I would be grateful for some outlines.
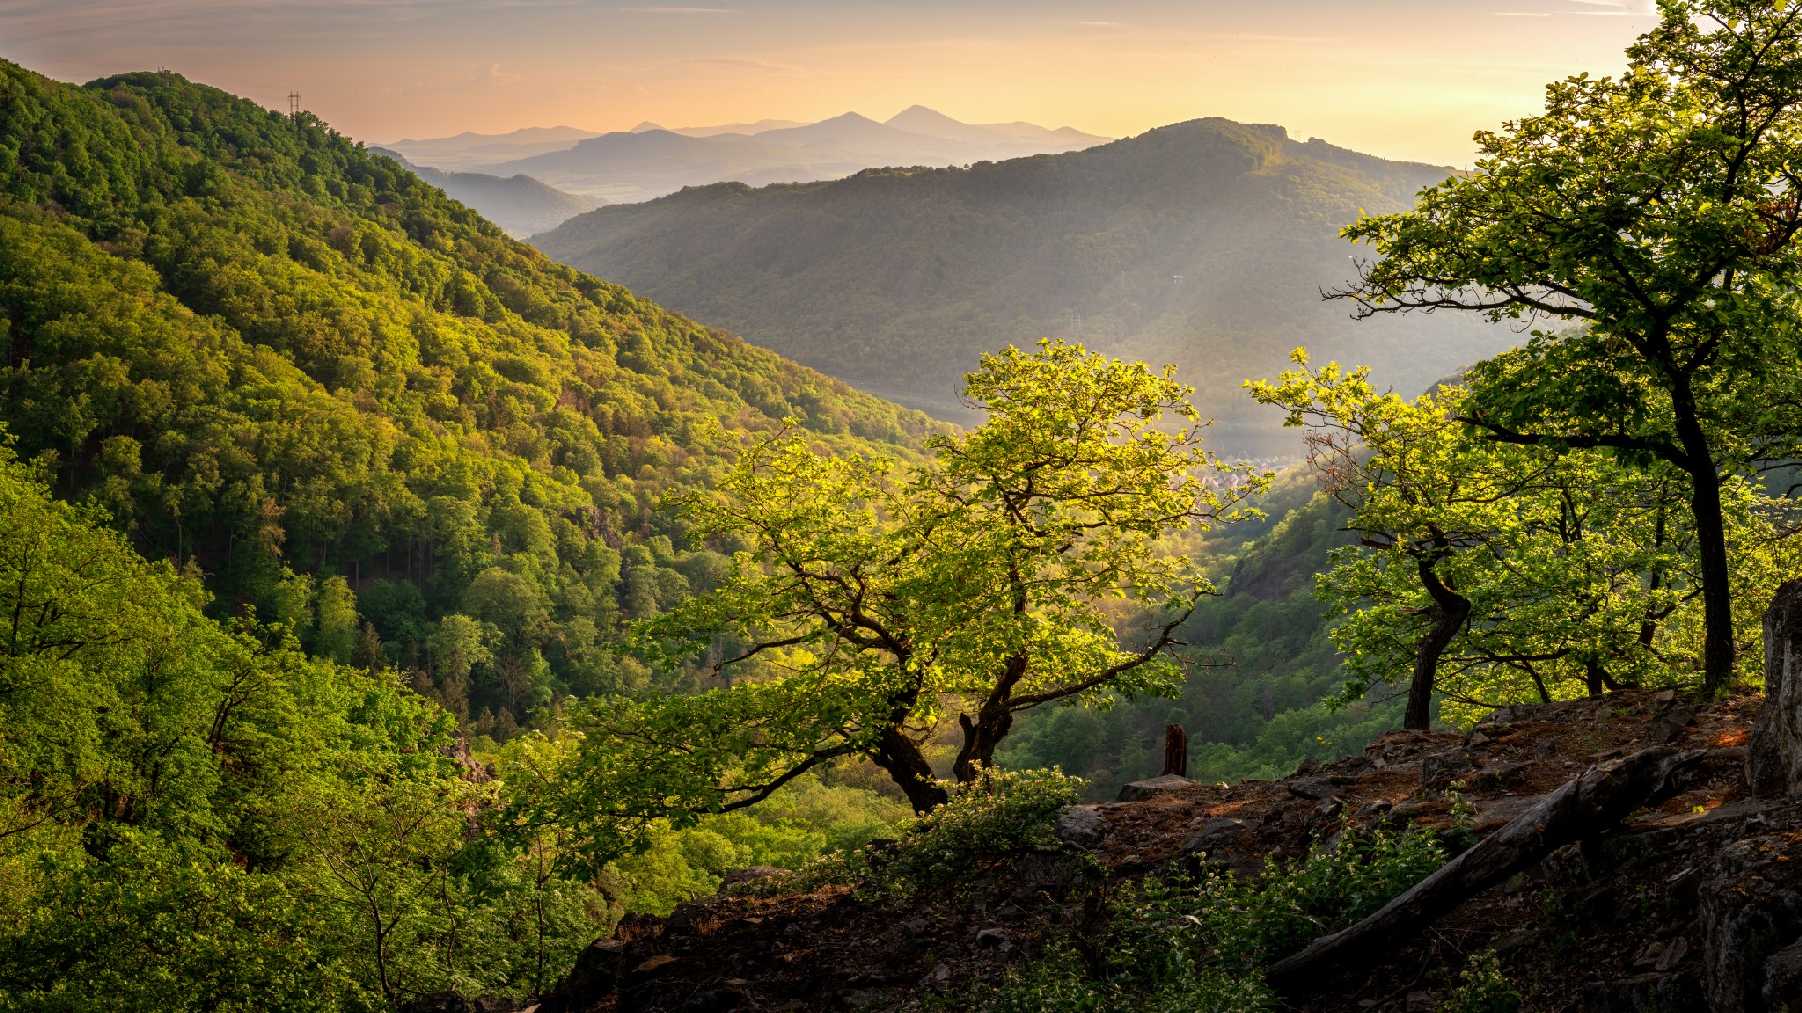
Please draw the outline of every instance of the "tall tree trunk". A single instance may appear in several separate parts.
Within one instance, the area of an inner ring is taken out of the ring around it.
[[[935,782],[931,767],[915,742],[902,733],[896,726],[885,729],[876,749],[871,755],[871,760],[888,773],[893,781],[900,787],[917,814],[928,812],[947,801],[947,792]]]
[[[1691,480],[1691,503],[1696,529],[1704,610],[1704,689],[1712,694],[1723,690],[1732,682],[1735,664],[1734,633],[1731,610],[1731,589],[1720,481],[1708,440],[1699,422],[1693,400],[1687,390],[1679,390],[1673,398],[1679,440],[1686,459],[1684,467]]]
[[[1642,621],[1638,641],[1641,648],[1649,650],[1654,644],[1660,621],[1649,607],[1647,617]],[[1662,551],[1665,545],[1667,534],[1667,518],[1664,500],[1661,497],[1655,520],[1653,547]],[[1655,596],[1663,587],[1664,574],[1662,566],[1653,566],[1648,581],[1648,590]]]
[[[1471,602],[1440,579],[1434,569],[1436,561],[1428,557],[1417,558],[1420,580],[1434,602],[1434,619],[1432,627],[1419,642],[1404,721],[1404,729],[1425,730],[1430,727],[1432,698],[1440,659],[1471,613]]]

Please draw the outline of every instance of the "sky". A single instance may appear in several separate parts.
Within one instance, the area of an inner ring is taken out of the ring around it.
[[[306,108],[348,135],[371,142],[564,124],[595,130],[628,129],[647,119],[673,128],[772,118],[814,120],[852,110],[880,119],[918,102],[969,122],[1024,120],[1117,137],[1204,115],[1283,125],[1299,138],[1316,137],[1381,156],[1463,166],[1472,160],[1471,133],[1541,109],[1544,83],[1573,73],[1616,73],[1633,38],[1654,24],[1651,0],[962,0],[695,0],[696,6],[536,0],[0,0],[0,56],[58,79],[80,81],[128,70],[165,68],[281,109],[295,90]]]

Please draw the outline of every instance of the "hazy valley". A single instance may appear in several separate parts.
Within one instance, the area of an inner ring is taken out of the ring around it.
[[[713,185],[643,204],[603,208],[532,239],[557,259],[624,284],[870,391],[947,418],[969,419],[957,401],[963,371],[998,340],[1025,345],[1051,334],[1130,358],[1175,363],[1217,425],[1214,438],[1230,453],[1293,455],[1299,448],[1278,417],[1243,397],[1241,380],[1281,371],[1290,348],[1304,343],[1322,357],[1369,364],[1400,390],[1414,392],[1520,340],[1520,333],[1476,319],[1441,316],[1354,322],[1347,304],[1324,301],[1321,293],[1347,285],[1357,251],[1337,235],[1350,220],[1404,208],[1418,189],[1448,176],[1446,168],[1383,161],[1316,141],[1297,142],[1279,128],[1200,119],[1084,151],[944,170],[874,169],[840,181],[788,186]]]

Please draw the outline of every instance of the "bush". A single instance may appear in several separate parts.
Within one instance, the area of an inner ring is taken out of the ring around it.
[[[856,850],[829,855],[805,867],[792,877],[772,877],[735,888],[735,892],[753,894],[812,889],[829,884],[848,884],[883,895],[904,897],[966,876],[972,867],[994,863],[1020,851],[1051,851],[1061,847],[1054,832],[1057,813],[1080,798],[1086,782],[1055,770],[987,771],[969,784],[944,783],[950,799],[926,815],[896,823],[896,838],[879,838]]]
[[[1186,914],[1198,919],[1218,956],[1237,966],[1251,966],[1280,959],[1320,936],[1352,924],[1375,911],[1444,863],[1446,852],[1431,831],[1418,827],[1395,833],[1380,830],[1363,833],[1347,830],[1334,845],[1317,843],[1299,864],[1285,868],[1269,858],[1260,874],[1246,879],[1223,871],[1209,874],[1196,894],[1185,900]]]
[[[1189,966],[1159,981],[1155,989],[1135,990],[1129,981],[1093,981],[1086,973],[1081,957],[1069,948],[1059,948],[1023,968],[1009,969],[1001,986],[981,989],[968,1006],[993,1013],[1111,1013],[1118,1010],[1151,1013],[1257,1013],[1275,1008],[1272,996],[1259,980],[1231,975],[1212,968]]]
[[[1461,974],[1461,983],[1448,1000],[1440,1006],[1440,1013],[1519,1013],[1523,998],[1503,973],[1497,955],[1491,950],[1472,955]]]
[[[994,1010],[1190,1010],[1253,1011],[1273,1008],[1274,1000],[1263,982],[1263,968],[1309,942],[1369,915],[1443,863],[1446,853],[1430,831],[1417,828],[1398,833],[1345,831],[1334,844],[1317,844],[1301,862],[1285,867],[1271,860],[1251,878],[1215,871],[1196,881],[1183,877],[1150,877],[1121,889],[1109,902],[1107,927],[1100,940],[1082,940],[1086,963],[1073,945],[1055,947],[1028,966],[1010,972],[1002,986],[983,990],[972,1005]],[[1459,1013],[1499,1013],[1508,1007],[1458,1007]]]
[[[971,867],[1026,850],[1053,850],[1060,846],[1054,832],[1058,812],[1080,798],[1086,783],[1054,769],[1017,771],[987,770],[968,784],[947,784],[950,800],[919,819],[902,834],[888,859],[874,863],[873,876],[892,892],[909,893],[917,889],[942,884],[967,874]]]

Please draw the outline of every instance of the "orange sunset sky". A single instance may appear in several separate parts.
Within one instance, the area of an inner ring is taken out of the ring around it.
[[[1389,157],[1468,165],[1472,131],[1539,108],[1544,82],[1575,72],[1616,72],[1625,46],[1653,23],[1650,0],[1244,0],[1240,2],[879,2],[875,0],[699,0],[704,6],[605,4],[574,0],[290,0],[284,3],[198,0],[0,0],[0,55],[62,80],[83,80],[118,71],[163,67],[282,108],[289,90],[300,90],[306,107],[346,133],[371,142],[562,123],[596,130],[627,129],[644,120],[681,127],[773,117],[809,121],[853,109],[878,119],[920,102],[967,121],[1025,120],[1116,136],[1206,114],[1286,125],[1291,131]]]

